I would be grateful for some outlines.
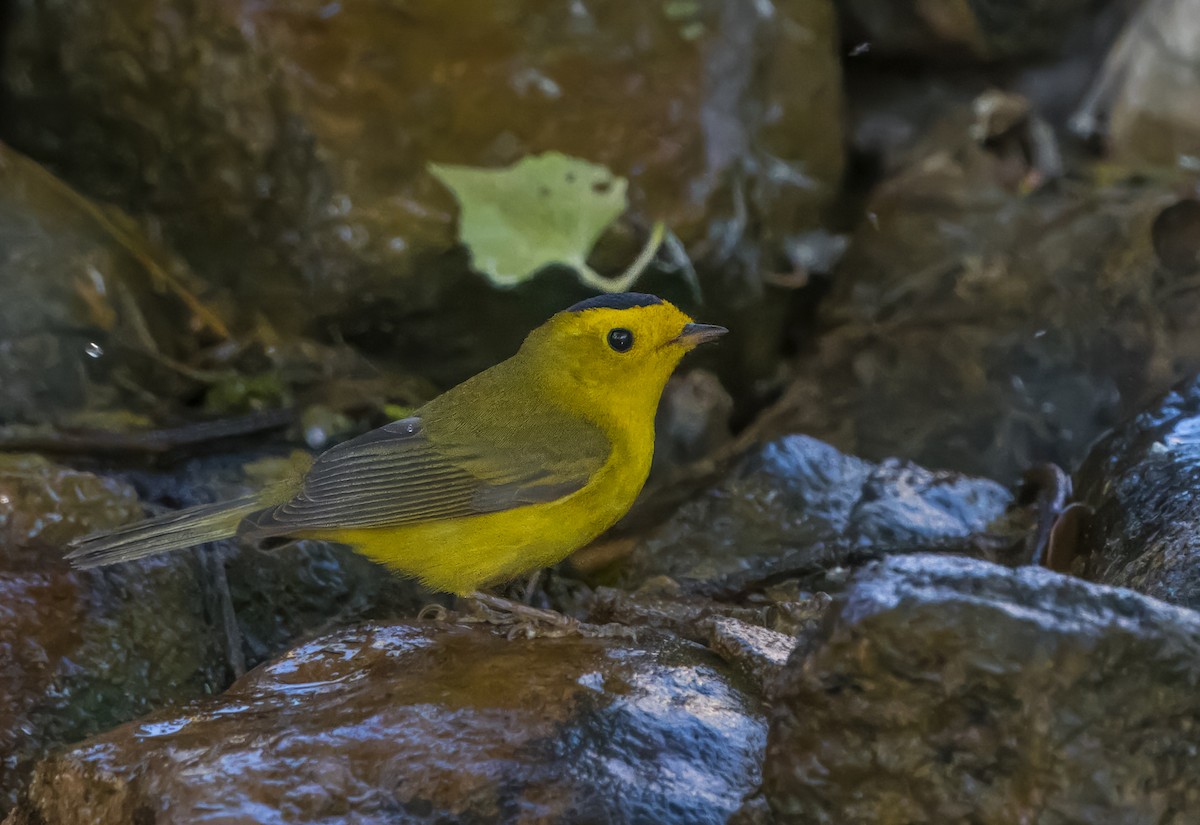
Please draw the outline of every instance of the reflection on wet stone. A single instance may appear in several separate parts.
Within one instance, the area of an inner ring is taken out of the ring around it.
[[[573,638],[510,640],[485,630],[424,624],[366,625],[309,643],[236,683],[223,697],[131,723],[43,763],[21,816],[39,817],[46,825],[87,820],[98,825],[128,823],[149,808],[161,824],[228,821],[241,815],[257,822],[327,822],[331,816],[359,821],[454,822],[501,821],[724,822],[757,781],[765,730],[757,700],[748,696],[715,656],[694,645],[648,634],[641,642]]]
[[[343,548],[314,544],[268,554],[248,548],[211,548],[197,553],[185,551],[140,563],[87,572],[71,570],[61,558],[61,544],[79,535],[138,519],[142,506],[130,481],[147,495],[184,504],[244,491],[243,459],[199,459],[181,470],[128,472],[126,480],[73,470],[32,455],[0,454],[0,678],[0,811],[8,810],[36,761],[53,748],[114,726],[165,704],[181,702],[221,691],[231,679],[231,661],[256,663],[275,655],[300,635],[366,616],[412,615],[434,599],[412,583],[381,575],[375,565]],[[237,638],[227,638],[213,565],[224,566]]]
[[[712,582],[728,578],[752,579],[790,566],[811,572],[891,552],[912,552],[942,547],[966,551],[973,535],[985,533],[991,523],[1003,515],[1012,497],[1000,484],[951,472],[933,472],[910,463],[892,460],[877,464],[844,454],[829,445],[806,436],[788,436],[763,446],[745,458],[726,480],[684,505],[671,519],[640,541],[622,569],[622,583],[633,588],[655,575]]]
[[[1200,610],[1200,552],[1195,538],[1200,527],[1200,378],[1193,376],[1175,387],[1144,412],[1122,426],[1096,446],[1078,474],[1077,487],[1080,500],[1092,509],[1079,544],[1086,561],[1081,574],[1098,582],[1130,588],[1176,604]]]

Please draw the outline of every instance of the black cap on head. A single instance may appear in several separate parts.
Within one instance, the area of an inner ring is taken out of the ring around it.
[[[579,312],[591,309],[614,309],[618,310],[662,304],[663,300],[656,296],[643,293],[626,292],[618,293],[602,294],[577,303],[565,310],[569,312]]]

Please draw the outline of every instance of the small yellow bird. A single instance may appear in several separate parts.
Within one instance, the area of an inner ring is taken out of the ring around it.
[[[305,476],[247,498],[196,507],[73,542],[68,556],[77,567],[93,567],[140,558],[236,535],[261,544],[290,539],[314,539],[342,543],[404,575],[415,577],[432,589],[465,595],[561,560],[602,533],[628,511],[647,478],[653,453],[655,412],[667,380],[686,352],[727,332],[723,327],[698,324],[671,304],[650,294],[626,293],[596,297],[574,305],[531,332],[515,355],[423,405],[415,414],[334,447],[318,457]]]

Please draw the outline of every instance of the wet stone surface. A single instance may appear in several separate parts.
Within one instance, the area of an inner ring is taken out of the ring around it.
[[[240,671],[278,653],[298,637],[365,616],[411,615],[436,598],[388,574],[348,550],[313,544],[268,554],[224,544],[100,570],[74,571],[62,560],[63,546],[72,537],[134,520],[142,511],[138,490],[148,499],[180,506],[242,489],[245,482],[238,460],[214,458],[195,461],[184,470],[105,477],[71,469],[32,455],[0,453],[0,812],[11,806],[37,760],[50,749],[109,728],[162,706],[220,692]]]
[[[116,526],[140,510],[134,491],[126,484],[61,467],[36,456],[0,455],[0,690],[0,812],[9,809],[37,760],[50,748],[98,732],[167,702],[186,699],[219,689],[227,678],[223,643],[207,617],[216,602],[191,565],[177,558],[104,572],[71,570],[61,558],[61,542],[81,533]]]
[[[621,570],[621,582],[634,588],[654,575],[713,582],[729,577],[767,575],[779,569],[826,569],[889,552],[910,552],[941,547],[967,548],[971,535],[982,532],[1005,512],[1012,496],[999,484],[950,472],[936,472],[893,459],[877,464],[840,453],[836,448],[806,436],[789,436],[767,444],[748,456],[726,480],[682,507],[675,516],[639,543]]]
[[[1098,443],[1077,475],[1076,490],[1081,501],[1092,509],[1072,555],[1080,560],[1082,576],[1102,583],[1128,587],[1178,605],[1200,610],[1200,378],[1193,377],[1177,385],[1150,408]]]
[[[636,644],[612,639],[565,638],[509,640],[477,627],[423,623],[362,626],[316,640],[249,674],[219,698],[151,716],[81,744],[41,764],[27,801],[10,823],[211,823],[244,819],[260,823],[537,821],[542,822],[725,822],[757,780],[766,727],[757,705],[714,655],[688,643],[648,635]]]
[[[917,555],[890,559],[861,571],[818,635],[792,655],[778,684],[764,769],[763,796],[746,808],[746,820],[785,823],[977,822],[1186,823],[1200,817],[1200,792],[1193,781],[1200,739],[1200,615],[1125,590],[1102,587],[1034,568],[1011,570],[975,560]]]

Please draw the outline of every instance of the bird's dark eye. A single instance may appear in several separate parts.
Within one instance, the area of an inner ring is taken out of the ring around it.
[[[614,328],[608,332],[607,340],[609,345],[614,351],[622,353],[630,350],[634,342],[634,338],[633,334],[630,330],[623,328]]]

